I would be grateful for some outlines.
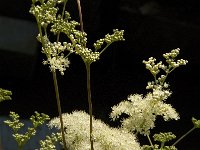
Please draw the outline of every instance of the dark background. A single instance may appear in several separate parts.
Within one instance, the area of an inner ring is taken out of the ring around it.
[[[142,63],[142,60],[146,60],[150,57],[161,58],[163,53],[168,52],[172,49],[180,47],[181,51],[180,57],[189,60],[188,66],[183,66],[174,71],[168,78],[173,93],[168,102],[172,104],[180,114],[181,120],[169,122],[159,122],[156,126],[161,128],[154,131],[173,131],[178,137],[187,131],[192,127],[191,117],[200,118],[199,111],[199,102],[200,98],[199,91],[200,78],[199,77],[200,57],[199,53],[200,45],[200,11],[198,1],[176,0],[113,0],[91,0],[89,1],[82,1],[83,16],[85,30],[88,34],[89,45],[106,34],[112,32],[112,28],[125,29],[125,37],[126,41],[112,44],[105,53],[101,54],[101,59],[97,62],[91,65],[91,78],[93,106],[94,110],[93,114],[97,118],[103,119],[107,123],[114,126],[118,125],[110,121],[109,116],[112,106],[124,99],[130,94],[139,93],[146,93],[145,87],[147,82],[153,79],[151,75]],[[0,63],[2,68],[0,74],[0,87],[13,91],[13,100],[0,103],[0,115],[8,115],[11,110],[19,113],[22,118],[27,118],[36,111],[46,113],[53,117],[57,116],[57,107],[54,92],[52,76],[47,66],[43,66],[41,62],[44,58],[40,51],[40,45],[38,42],[38,48],[35,55],[28,55],[21,53],[13,53],[0,48]],[[58,75],[58,80],[63,112],[70,112],[76,109],[88,111],[87,102],[86,79],[86,73],[84,64],[78,56],[70,56],[71,63],[70,68],[66,71],[64,76]],[[5,16],[28,21],[35,22],[34,17],[28,12],[31,4],[28,0],[6,0],[0,7],[0,16]],[[196,129],[196,132],[192,133],[177,146],[182,150],[198,150],[200,138],[200,131]],[[68,8],[73,17],[78,21],[76,2],[69,0]],[[6,72],[6,60],[8,60],[13,72]],[[12,68],[15,64],[19,63],[15,57],[21,60],[22,65]]]

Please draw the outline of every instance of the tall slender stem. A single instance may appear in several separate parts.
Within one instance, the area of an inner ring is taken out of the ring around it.
[[[77,0],[78,9],[79,13],[79,17],[80,21],[81,31],[84,32],[83,24],[82,13],[81,7],[80,0]]]
[[[93,131],[92,116],[92,106],[91,93],[91,89],[90,74],[90,67],[91,63],[84,62],[86,66],[87,78],[87,86],[88,102],[89,107],[90,123],[90,138],[91,150],[94,150],[93,143]],[[79,14],[80,24],[81,28],[81,32],[84,32],[83,21],[82,16],[82,12],[81,7],[80,0],[76,0],[77,2]]]
[[[174,146],[184,138],[194,130],[197,128],[195,127],[194,127],[191,129],[177,140],[173,145]]]
[[[93,132],[92,117],[92,106],[91,93],[91,89],[90,74],[90,63],[87,63],[85,62],[87,74],[87,86],[88,100],[89,109],[90,121],[90,136],[91,150],[94,150],[93,145]]]
[[[64,129],[62,116],[62,112],[60,103],[60,99],[58,86],[57,79],[56,71],[52,71],[53,78],[55,91],[57,104],[58,111],[61,125],[61,130],[62,138],[63,142],[64,150],[67,150],[66,142],[65,140]],[[36,19],[39,31],[41,38],[42,47],[46,48],[45,47],[44,39],[42,37],[42,29],[39,22],[37,18]],[[45,53],[47,57],[49,56],[47,55],[49,54]],[[47,34],[46,35],[47,37]]]
[[[60,120],[61,126],[61,130],[62,138],[63,142],[64,150],[67,150],[66,141],[65,142],[64,128],[62,116],[62,112],[61,108],[60,99],[58,85],[57,80],[56,71],[52,71],[54,83],[56,98],[57,102],[57,106]]]

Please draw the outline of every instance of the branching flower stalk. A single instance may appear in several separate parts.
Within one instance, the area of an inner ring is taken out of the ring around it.
[[[81,55],[81,56],[84,62],[86,67],[87,77],[87,89],[88,99],[88,103],[90,119],[90,142],[91,144],[90,149],[93,150],[94,150],[93,131],[93,119],[92,121],[93,111],[92,105],[91,92],[90,72],[91,64],[92,62],[96,61],[91,54],[93,53],[91,53],[89,57],[87,55],[85,58],[84,53],[82,54]],[[84,35],[84,32],[83,21],[81,7],[80,0],[77,0],[77,2],[79,14],[80,23],[82,35]],[[94,54],[96,53],[97,57],[98,56],[97,59],[99,59],[98,57],[99,57],[101,53],[105,51],[112,42],[111,40],[110,42],[108,42],[106,46],[99,53],[95,51]],[[120,36],[118,40],[124,40],[123,37],[123,30],[122,32],[122,36]],[[86,48],[86,43],[84,42],[83,41],[84,45],[81,45]],[[112,40],[114,41],[114,39],[109,39]]]
[[[123,37],[123,31],[119,32],[121,33],[119,37],[112,37],[108,35],[108,40],[110,40],[104,48],[99,52],[97,52],[98,49],[96,48],[95,52],[93,52],[91,51],[89,55],[85,55],[85,53],[78,53],[82,58],[84,62],[86,67],[87,77],[87,85],[88,103],[90,119],[90,141],[91,145],[90,149],[93,150],[94,150],[93,141],[94,143],[93,134],[93,123],[92,119],[93,111],[92,104],[91,93],[90,70],[92,62],[94,62],[98,59],[99,59],[100,54],[106,50],[111,43],[115,41],[114,38],[116,38],[116,41],[120,40],[124,40]],[[82,36],[84,36],[84,32],[83,21],[81,7],[80,0],[77,0],[77,4],[79,13],[80,24],[81,28]],[[100,48],[103,43],[105,39],[101,39],[99,43],[97,45],[99,44]],[[83,43],[82,47],[85,48],[86,48],[86,42],[83,41],[82,43]],[[117,31],[116,29],[115,31]]]
[[[49,15],[50,19],[48,20],[47,18],[45,21],[43,17],[42,19],[40,12],[34,11],[36,12],[30,10],[30,14],[31,13],[36,17],[36,21],[38,26],[39,32],[39,40],[42,44],[44,51],[43,51],[48,59],[51,58],[51,57],[48,51],[45,51],[46,45],[45,41],[46,42],[43,37],[43,33],[42,28],[43,26],[44,32],[44,37],[47,37],[47,26],[50,22],[55,19],[53,17]],[[53,77],[55,92],[56,96],[57,106],[58,111],[61,125],[61,132],[63,144],[64,149],[67,150],[67,146],[66,145],[64,129],[63,124],[62,115],[62,111],[60,101],[59,90],[57,80],[56,69],[59,69],[54,67],[55,68],[51,68],[52,73]],[[65,8],[67,1],[68,0],[65,0],[63,7],[62,16],[63,18],[64,14]],[[35,7],[35,3],[38,2],[38,0],[32,0],[32,6],[31,8],[37,7],[37,6]],[[51,5],[55,6],[56,4],[56,2],[52,1],[48,1],[50,5],[51,6]],[[58,43],[60,35],[60,31],[57,35],[57,43]],[[45,5],[45,4],[44,1],[39,0],[39,1],[42,4],[40,5]],[[62,72],[66,69],[62,67],[61,74],[65,74]],[[51,7],[49,7],[46,8],[52,10]],[[48,2],[46,5],[47,6],[48,6]],[[58,58],[57,55],[56,58]],[[37,10],[36,8],[35,10]],[[55,13],[54,11],[53,13]],[[55,9],[54,10],[55,12]]]
[[[91,63],[84,62],[85,64],[86,69],[87,81],[87,88],[88,104],[89,109],[90,121],[90,145],[91,143],[90,148],[92,150],[94,150],[93,141],[93,117],[92,119],[93,113],[92,101],[91,96],[91,89],[90,74],[90,67]],[[80,0],[76,0],[77,2],[78,9],[79,13],[79,17],[80,21],[81,32],[84,34],[83,20],[82,15],[81,5]]]
[[[62,112],[60,101],[59,89],[58,86],[57,77],[56,70],[52,70],[52,73],[54,85],[56,98],[57,106],[58,111],[61,125],[61,132],[64,150],[67,150],[67,148],[65,140],[64,129],[63,125]],[[39,21],[37,21],[38,23],[40,35],[42,35],[42,29],[39,23]],[[43,47],[45,47],[44,41],[42,37],[41,40],[42,40],[41,42]],[[46,27],[45,29],[45,36],[47,36]],[[57,39],[58,41],[59,39],[59,35],[61,34],[58,34]],[[46,53],[45,53],[47,57],[48,59],[48,54]],[[38,20],[37,17],[36,20]]]
[[[161,61],[156,64],[156,58],[150,57],[148,61],[143,61],[147,69],[150,71],[154,78],[154,81],[148,82],[146,89],[152,90],[152,92],[147,93],[146,96],[139,94],[134,94],[130,95],[127,99],[112,107],[112,112],[110,115],[113,121],[119,118],[122,114],[126,114],[129,116],[121,120],[122,124],[121,128],[129,131],[138,133],[142,134],[147,137],[150,143],[150,146],[144,146],[143,148],[144,150],[155,149],[155,150],[159,147],[156,143],[154,146],[149,136],[150,134],[150,130],[155,127],[155,123],[157,116],[162,116],[165,121],[173,119],[178,120],[180,115],[176,111],[171,105],[166,103],[166,101],[172,93],[169,88],[169,84],[166,81],[167,76],[175,69],[180,66],[185,65],[189,62],[183,59],[175,59],[179,53],[180,49],[178,48],[172,50],[168,53],[163,54],[164,59],[165,57],[166,65]],[[161,133],[154,136],[154,140],[161,142],[160,148],[163,149],[176,150],[175,145],[187,135],[191,132],[196,128],[200,128],[200,120],[193,119],[194,128],[185,134],[171,146],[165,146],[165,142],[175,138],[175,137],[171,132],[165,133]]]
[[[34,15],[38,24],[39,32],[38,39],[42,44],[42,51],[46,56],[47,60],[42,63],[49,65],[50,69],[53,74],[54,84],[56,95],[58,109],[60,118],[61,126],[61,130],[63,134],[63,142],[65,146],[64,132],[61,114],[62,113],[60,103],[59,93],[56,75],[56,70],[60,71],[61,75],[64,75],[64,72],[69,65],[68,57],[72,52],[80,56],[84,62],[86,67],[87,77],[87,82],[88,100],[90,116],[90,130],[91,150],[93,150],[92,127],[92,102],[91,98],[90,75],[90,65],[99,59],[101,53],[112,43],[116,41],[122,41],[124,40],[123,36],[124,30],[119,31],[118,29],[113,30],[113,34],[107,34],[104,39],[97,40],[94,44],[94,51],[86,47],[87,41],[87,34],[84,32],[83,27],[82,15],[80,2],[81,1],[77,0],[77,2],[80,18],[80,23],[77,22],[71,19],[69,12],[64,11],[66,3],[66,0],[32,0],[33,2],[30,12]],[[53,43],[48,39],[47,29],[55,35],[57,35],[57,41]],[[62,43],[58,41],[61,33],[65,35],[68,39],[67,41]],[[58,7],[57,7],[60,3],[64,3],[64,8],[63,6],[62,15],[58,14]],[[78,30],[77,27],[79,25],[81,26],[81,30]],[[67,56],[64,52],[67,51]],[[106,46],[103,48],[101,47]]]

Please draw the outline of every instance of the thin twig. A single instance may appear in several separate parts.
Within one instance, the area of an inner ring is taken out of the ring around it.
[[[87,85],[88,99],[89,110],[90,120],[90,136],[91,150],[94,150],[93,145],[93,134],[92,136],[93,132],[93,128],[92,125],[93,127],[92,122],[92,106],[91,93],[91,89],[90,74],[90,63],[85,63],[86,67],[87,75]]]
[[[88,100],[89,109],[90,121],[90,138],[91,150],[94,150],[93,145],[93,132],[92,117],[92,106],[91,93],[91,89],[90,74],[90,63],[84,62],[86,66],[87,76],[87,84]],[[81,7],[80,0],[77,0],[78,9],[79,13],[80,24],[81,28],[81,31],[83,34],[84,30],[83,23],[82,12]],[[84,46],[86,46],[85,44]]]
[[[194,127],[191,129],[177,140],[172,146],[174,146],[184,138],[194,130],[197,128],[195,127]]]
[[[84,32],[83,22],[82,13],[81,7],[80,0],[77,0],[78,9],[79,13],[79,17],[80,21],[81,31]]]
[[[57,102],[57,106],[60,120],[61,128],[62,138],[63,142],[64,150],[68,150],[67,149],[65,138],[64,128],[62,116],[62,112],[61,108],[60,99],[58,85],[57,80],[56,71],[52,71],[54,83],[56,98]]]

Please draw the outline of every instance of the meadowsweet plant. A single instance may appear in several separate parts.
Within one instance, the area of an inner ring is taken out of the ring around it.
[[[178,120],[179,116],[175,109],[169,104],[166,103],[166,101],[172,93],[169,89],[169,85],[166,81],[166,79],[169,73],[170,73],[176,68],[181,65],[186,65],[187,61],[182,59],[176,61],[175,58],[179,52],[179,49],[175,49],[168,53],[167,53],[163,55],[165,58],[168,65],[163,64],[162,60],[161,62],[156,63],[156,59],[152,57],[147,61],[143,61],[143,62],[146,66],[146,68],[150,71],[154,78],[154,81],[148,82],[148,84],[146,88],[151,90],[153,90],[145,95],[141,94],[132,94],[128,96],[127,100],[125,100],[121,102],[117,105],[112,107],[112,112],[110,115],[113,120],[115,120],[120,117],[120,115],[124,113],[128,115],[129,117],[123,120],[122,121],[122,127],[125,128],[130,131],[134,131],[135,133],[139,133],[145,135],[149,135],[150,133],[150,129],[153,129],[155,126],[155,121],[157,116],[161,116],[163,117],[165,121],[172,119]],[[159,73],[163,73],[160,75],[159,77]]]
[[[90,135],[91,149],[93,149],[93,142],[92,127],[93,129],[92,120],[92,102],[91,98],[90,75],[90,65],[99,59],[101,54],[106,50],[108,46],[114,42],[119,41],[124,41],[123,35],[124,31],[122,30],[114,29],[112,34],[107,34],[103,39],[97,40],[94,44],[94,48],[87,48],[87,33],[84,32],[82,15],[80,2],[81,1],[77,0],[78,8],[80,19],[80,23],[76,21],[72,20],[69,12],[65,10],[67,2],[67,0],[32,0],[32,5],[30,9],[30,13],[34,15],[36,19],[38,25],[39,33],[37,38],[40,43],[41,41],[42,47],[42,51],[46,56],[46,60],[42,61],[45,65],[49,65],[49,67],[53,75],[53,77],[59,113],[61,125],[62,138],[64,143],[64,149],[66,149],[66,145],[65,140],[63,123],[62,116],[58,86],[56,75],[56,69],[64,76],[64,72],[70,63],[68,59],[69,55],[73,53],[80,55],[86,67],[87,77],[87,86],[88,100],[90,119]],[[56,39],[53,43],[48,37],[52,34],[56,36]],[[61,33],[64,37],[68,37],[66,41],[60,41],[60,37]],[[80,25],[80,30],[76,28]],[[60,12],[59,8],[63,8]]]
[[[92,47],[88,47],[87,40],[87,34],[84,30],[81,6],[80,0],[76,0],[77,4],[77,9],[79,13],[79,21],[72,20],[70,13],[66,11],[66,7],[68,0],[32,0],[32,4],[29,12],[35,17],[38,27],[38,34],[37,39],[41,44],[41,51],[45,56],[42,63],[48,66],[51,73],[52,73],[59,117],[50,119],[48,115],[42,114],[37,112],[29,118],[32,124],[24,134],[19,131],[24,125],[19,119],[19,115],[14,112],[10,112],[10,120],[4,121],[13,131],[13,136],[18,145],[18,149],[21,150],[31,137],[35,135],[37,127],[47,123],[49,128],[56,128],[60,131],[57,133],[53,133],[40,141],[40,150],[56,150],[56,144],[60,143],[64,150],[176,150],[176,144],[178,143],[191,132],[200,127],[200,121],[192,117],[193,128],[187,132],[172,144],[168,146],[168,142],[177,138],[172,132],[162,132],[152,135],[151,130],[155,128],[155,122],[158,116],[162,117],[165,121],[181,119],[179,114],[171,104],[167,103],[167,99],[171,96],[172,92],[169,87],[169,84],[166,80],[170,73],[180,66],[186,65],[189,61],[182,59],[176,59],[180,52],[179,48],[171,50],[169,53],[162,54],[166,62],[158,61],[152,57],[143,62],[152,75],[154,80],[148,82],[146,88],[149,92],[146,94],[130,94],[127,99],[112,107],[112,111],[109,117],[114,121],[118,119],[121,123],[120,127],[116,128],[111,127],[93,116],[92,101],[91,97],[90,72],[91,64],[100,59],[102,53],[113,43],[119,41],[124,41],[124,30],[113,29],[113,32],[96,41]],[[69,58],[72,54],[79,55],[85,65],[87,77],[87,92],[88,108],[89,114],[83,111],[76,110],[71,113],[62,113],[57,77],[57,73],[64,75],[71,62]],[[11,99],[12,92],[0,88],[0,102]],[[138,134],[145,136],[149,141],[149,145],[142,145],[139,143]],[[126,114],[125,118],[122,114]],[[50,120],[50,122],[45,122]]]
[[[171,72],[178,67],[182,65],[186,65],[189,61],[182,59],[176,59],[181,49],[177,48],[168,53],[162,54],[165,59],[166,63],[160,62],[156,63],[156,58],[150,57],[148,61],[143,61],[146,67],[151,73],[155,80],[148,82],[146,89],[150,90],[152,91],[145,95],[141,94],[133,94],[129,95],[127,99],[112,107],[112,111],[110,115],[111,118],[114,122],[116,119],[120,119],[121,114],[125,114],[129,117],[125,118],[121,118],[121,128],[133,133],[137,134],[141,134],[147,137],[150,143],[150,146],[144,145],[143,148],[145,150],[151,150],[151,149],[155,150],[159,149],[166,150],[174,150],[176,149],[175,145],[183,138],[192,131],[197,128],[199,128],[199,120],[193,119],[194,127],[185,134],[180,138],[171,146],[165,146],[165,143],[177,137],[173,133],[169,132],[157,134],[153,135],[154,141],[158,141],[161,143],[160,146],[156,144],[154,146],[150,138],[150,130],[155,127],[155,123],[157,116],[163,117],[164,121],[173,120],[171,119],[178,120],[180,117],[176,110],[169,104],[165,101],[171,96],[172,93],[169,88],[169,84],[166,81],[166,79]]]
[[[36,134],[36,131],[37,127],[42,125],[47,121],[50,119],[48,115],[41,113],[43,114],[40,114],[37,112],[36,111],[34,116],[33,114],[30,118],[31,121],[33,125],[33,127],[28,127],[27,131],[24,133],[20,133],[20,129],[24,126],[24,123],[20,122],[18,114],[14,112],[10,112],[10,115],[9,115],[11,119],[9,120],[4,121],[4,123],[8,125],[13,131],[13,136],[18,145],[18,149],[21,150],[22,150],[24,146],[28,141],[30,138]]]

